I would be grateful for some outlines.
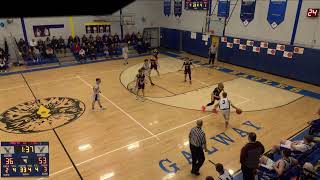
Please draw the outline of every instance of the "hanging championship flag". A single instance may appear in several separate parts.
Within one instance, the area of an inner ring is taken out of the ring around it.
[[[275,55],[276,54],[276,50],[274,49],[272,49],[268,48],[267,53],[267,54],[271,55]]]
[[[223,17],[227,18],[229,17],[230,5],[230,0],[219,0],[218,3],[218,12],[217,16],[219,17]]]
[[[234,38],[233,43],[236,44],[240,44],[240,39]]]
[[[227,42],[227,37],[221,37],[221,42]]]
[[[285,49],[285,45],[277,44],[276,49],[276,50],[280,51],[284,51]]]
[[[171,12],[171,0],[164,0],[164,4],[163,9],[164,7],[163,11],[165,16],[170,16]]]
[[[239,47],[240,50],[246,50],[246,45],[244,44],[240,44]]]
[[[256,4],[256,0],[242,0],[241,8],[240,13],[240,18],[244,25],[247,26],[254,18]]]
[[[293,55],[293,53],[292,52],[284,51],[283,56],[283,57],[290,58],[291,59]]]
[[[258,52],[259,54],[260,50],[260,47],[253,46],[253,52]]]
[[[179,16],[179,18],[182,14],[182,0],[174,0],[174,14],[175,16]]]
[[[249,46],[253,46],[254,42],[255,41],[248,40],[247,41],[246,45]]]
[[[294,53],[299,54],[303,54],[304,52],[304,48],[296,47],[294,47]]]
[[[227,42],[227,47],[229,48],[233,48],[233,43],[231,43]]]
[[[261,42],[260,45],[261,48],[268,48],[268,42]]]
[[[269,4],[269,8],[267,18],[267,20],[273,29],[274,29],[280,24],[284,21],[285,17],[286,10],[287,4],[287,0],[270,0]]]

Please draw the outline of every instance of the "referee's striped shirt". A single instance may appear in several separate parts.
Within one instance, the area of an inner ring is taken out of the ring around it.
[[[192,128],[189,134],[189,143],[193,145],[194,146],[198,147],[202,147],[205,143],[206,145],[206,138],[205,134],[201,128],[199,127],[196,127]]]

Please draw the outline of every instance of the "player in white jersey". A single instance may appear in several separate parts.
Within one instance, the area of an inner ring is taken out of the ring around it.
[[[101,94],[100,87],[101,80],[100,78],[96,78],[96,83],[94,87],[93,88],[93,99],[92,106],[92,110],[94,110],[95,104],[97,101],[99,105],[102,110],[104,109],[101,104],[100,99],[100,92]]]
[[[222,112],[223,116],[225,120],[225,128],[227,129],[229,123],[230,115],[230,106],[236,109],[236,110],[240,110],[239,108],[235,107],[227,97],[227,93],[225,92],[223,92],[222,97],[224,97],[219,100],[219,103],[214,106],[214,110],[216,113],[216,109],[219,105],[219,108]]]
[[[231,175],[230,174],[226,169],[224,169],[223,165],[219,163],[217,163],[216,166],[216,170],[219,174],[219,175],[218,179],[221,180],[233,180],[233,176]]]
[[[128,44],[125,44],[122,48],[122,52],[124,60],[124,65],[128,64],[128,55],[129,51],[128,48]]]

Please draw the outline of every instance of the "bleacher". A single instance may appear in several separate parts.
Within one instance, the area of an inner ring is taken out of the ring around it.
[[[315,131],[315,127],[317,127],[313,124],[320,123],[320,119],[312,122],[310,128],[297,136],[291,139],[291,140],[295,141],[296,140],[302,140],[304,136],[304,135],[309,134],[314,136],[315,138],[315,144],[312,149],[309,150],[303,153],[292,151],[291,152],[291,156],[299,161],[299,165],[294,166],[292,167],[288,170],[280,177],[279,178],[274,170],[270,170],[262,166],[259,167],[257,171],[258,179],[264,180],[265,179],[275,180],[278,179],[284,180],[299,179],[305,179],[300,177],[304,176],[303,175],[303,172],[307,171],[309,173],[314,175],[314,178],[308,178],[311,179],[320,179],[320,168],[318,168],[316,174],[307,170],[302,168],[304,164],[308,162],[312,164],[314,166],[319,166],[320,164],[320,144],[319,137],[320,139],[319,133],[320,131]],[[273,155],[272,160],[275,162],[281,158],[280,154],[277,153]]]

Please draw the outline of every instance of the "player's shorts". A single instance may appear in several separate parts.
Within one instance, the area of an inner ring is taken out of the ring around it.
[[[126,53],[124,53],[123,56],[124,59],[128,59],[128,54]]]
[[[144,89],[145,88],[145,84],[138,84],[138,89]]]
[[[190,69],[188,70],[184,70],[184,74],[190,74],[191,76],[191,70]]]
[[[99,94],[95,94],[94,96],[93,94],[93,101],[97,101],[100,100],[100,95]]]
[[[223,109],[225,110],[221,110],[223,116],[225,120],[225,121],[229,121],[230,117],[230,109]]]
[[[150,69],[145,69],[143,73],[145,76],[150,76]]]
[[[150,68],[152,70],[153,69],[157,70],[157,65],[156,64],[152,64]]]

